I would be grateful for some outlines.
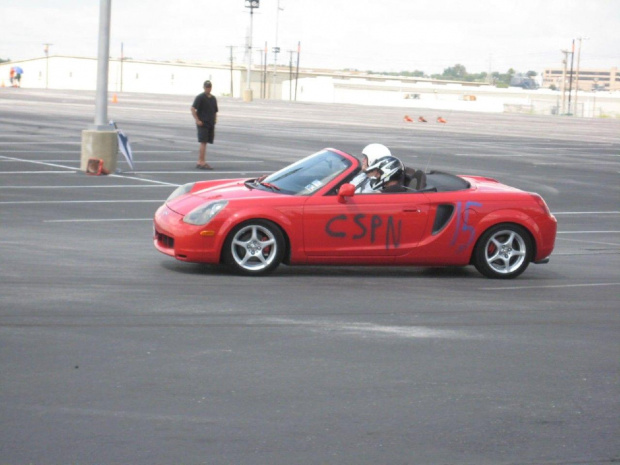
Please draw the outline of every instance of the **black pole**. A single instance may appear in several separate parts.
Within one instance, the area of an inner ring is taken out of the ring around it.
[[[573,69],[573,65],[574,57],[575,43],[574,38],[572,42],[571,62],[570,73],[569,82],[569,86],[568,107],[568,115],[571,115],[571,95],[572,91]]]

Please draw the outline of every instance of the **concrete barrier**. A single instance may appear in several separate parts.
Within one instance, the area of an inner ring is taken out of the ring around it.
[[[116,131],[83,130],[82,134],[81,157],[80,170],[86,172],[89,158],[95,158],[103,160],[103,167],[107,172],[112,173],[116,170],[118,157],[118,139]]]

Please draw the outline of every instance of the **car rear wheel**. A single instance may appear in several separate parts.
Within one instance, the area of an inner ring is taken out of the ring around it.
[[[227,238],[224,247],[224,262],[236,273],[247,275],[265,275],[272,272],[281,263],[284,253],[284,237],[279,228],[272,222],[257,219],[246,222],[234,228]]]
[[[533,251],[532,242],[528,233],[523,227],[512,224],[500,224],[489,229],[481,236],[474,250],[474,264],[478,271],[489,278],[504,279],[514,278],[523,273],[530,263]]]

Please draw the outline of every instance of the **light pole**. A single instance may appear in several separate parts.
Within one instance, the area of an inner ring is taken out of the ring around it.
[[[117,132],[109,123],[107,116],[108,75],[109,65],[109,51],[111,16],[111,6],[112,0],[100,0],[99,21],[98,49],[97,72],[97,84],[95,100],[95,115],[94,124],[88,129],[82,131],[82,148],[80,169],[87,172],[91,159],[99,160],[100,166],[102,162],[106,171],[111,173],[116,170],[118,150]]]
[[[579,83],[580,61],[580,57],[582,42],[584,40],[588,40],[588,38],[586,37],[579,37],[578,39],[579,43],[577,57],[576,80],[575,100],[574,103],[575,112],[577,113],[578,111],[578,101]]]
[[[48,85],[49,81],[48,79],[49,73],[49,47],[53,45],[54,44],[46,43],[42,45],[44,45],[44,50],[46,57],[46,89],[48,89]]]
[[[260,0],[245,0],[245,8],[250,8],[250,30],[248,42],[248,54],[247,77],[247,87],[245,91],[243,97],[244,101],[248,102],[252,101],[251,76],[252,52],[252,43],[253,21],[253,10],[259,7]]]
[[[567,62],[567,58],[570,51],[566,50],[560,50],[564,55],[563,62],[562,60],[563,66],[562,81],[561,85],[562,101],[561,110],[561,114],[564,115],[566,110],[566,82]]]
[[[575,47],[575,43],[574,38],[572,42],[571,61],[570,71],[569,82],[568,105],[568,110],[567,114],[572,117],[571,108],[572,85],[573,77],[573,67],[574,57]]]
[[[280,48],[278,45],[279,18],[279,12],[285,9],[280,7],[280,0],[277,0],[276,21],[275,42],[275,46],[273,47],[274,59],[273,75],[272,86],[272,93],[271,98],[276,98],[275,94],[276,90],[277,72],[277,67],[278,53],[280,53]]]

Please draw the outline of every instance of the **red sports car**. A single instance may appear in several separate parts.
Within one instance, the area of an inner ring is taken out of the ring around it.
[[[157,211],[154,218],[154,246],[161,252],[182,261],[218,264],[226,264],[236,272],[247,275],[264,275],[273,271],[279,264],[302,265],[474,266],[484,275],[491,278],[513,278],[521,274],[531,263],[547,263],[554,247],[557,223],[541,196],[505,185],[493,179],[479,176],[457,176],[442,172],[425,173],[408,169],[403,173],[403,192],[355,193],[355,186],[349,182],[360,173],[361,165],[356,157],[335,149],[324,149],[268,176],[256,179],[234,179],[203,181],[178,187]]]

